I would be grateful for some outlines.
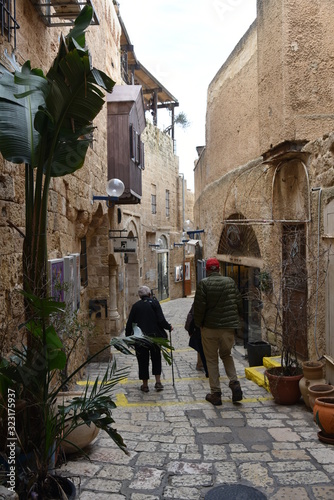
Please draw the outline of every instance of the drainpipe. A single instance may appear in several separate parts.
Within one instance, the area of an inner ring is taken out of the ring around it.
[[[320,218],[321,200],[322,189],[321,187],[317,187],[310,190],[313,192],[318,192],[318,214],[317,237],[317,263],[316,286],[316,301],[315,310],[314,333],[314,337],[316,352],[318,359],[320,359],[320,356],[318,351],[316,335],[317,320],[318,304],[318,298],[319,276],[319,272],[320,250],[320,222],[321,216]]]
[[[179,177],[183,178],[182,179],[182,234],[184,234],[185,230],[185,182],[184,175],[183,173],[179,173]],[[183,246],[183,279],[182,283],[183,297],[185,297],[185,278],[184,274],[185,268],[185,243]]]

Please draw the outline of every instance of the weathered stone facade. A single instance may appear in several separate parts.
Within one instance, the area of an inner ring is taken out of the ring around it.
[[[170,137],[149,123],[142,137],[145,147],[146,168],[142,171],[143,193],[141,203],[137,205],[107,206],[105,201],[93,201],[93,195],[104,196],[107,179],[107,107],[106,105],[95,120],[94,141],[87,154],[84,166],[72,175],[53,179],[50,186],[48,229],[48,255],[50,259],[60,258],[70,254],[82,252],[82,243],[85,238],[87,261],[87,284],[81,287],[80,300],[82,313],[87,321],[91,302],[97,303],[99,309],[91,312],[90,317],[94,327],[78,354],[78,359],[88,353],[92,354],[108,343],[109,339],[122,331],[131,305],[137,300],[137,288],[144,283],[154,289],[158,289],[160,276],[159,267],[162,256],[167,273],[165,280],[165,298],[182,297],[182,284],[174,282],[174,265],[183,263],[181,251],[173,247],[173,243],[180,240],[183,226],[182,203],[182,183],[179,174],[178,158],[173,154],[173,143]],[[4,349],[13,344],[18,334],[14,327],[21,321],[22,307],[20,296],[13,292],[22,286],[22,246],[24,229],[24,167],[12,164],[0,158],[0,235],[2,243],[0,254],[0,323],[9,327]],[[20,26],[18,31],[15,55],[19,64],[30,58],[32,67],[40,67],[46,72],[55,56],[61,31],[60,27],[45,27],[31,1],[16,2],[17,8],[16,16]],[[121,27],[117,14],[115,3],[111,0],[94,0],[94,6],[100,22],[100,26],[91,26],[87,31],[86,41],[92,53],[93,65],[107,73],[118,84],[122,84],[120,46]],[[111,229],[113,236],[123,229],[137,241],[136,253],[113,253],[113,239],[108,236]],[[1,62],[5,62],[4,50],[12,51],[12,46],[0,36],[0,48]],[[148,246],[159,238],[166,242],[165,248],[152,249]],[[156,194],[156,213],[152,215],[151,194]],[[166,202],[167,190],[169,199],[167,211]],[[64,34],[70,29],[65,26]]]
[[[236,277],[247,290],[245,297],[245,331],[249,339],[262,337],[277,345],[270,318],[273,314],[273,294],[281,289],[284,278],[283,262],[288,228],[299,232],[305,255],[304,261],[306,280],[303,290],[296,285],[294,291],[306,294],[305,321],[305,349],[298,349],[302,357],[313,359],[325,354],[334,355],[333,337],[330,333],[333,322],[329,308],[333,301],[332,257],[330,247],[334,235],[332,225],[331,205],[334,193],[333,180],[333,97],[331,75],[333,67],[331,29],[334,20],[330,2],[326,1],[321,3],[257,0],[257,18],[213,79],[208,90],[206,133],[206,146],[197,161],[195,169],[195,221],[198,226],[205,228],[204,245],[205,257],[218,256],[225,272]],[[274,291],[261,292],[256,301],[253,292],[259,292],[259,277],[264,271],[272,274]],[[262,310],[262,324],[260,318],[259,303]]]

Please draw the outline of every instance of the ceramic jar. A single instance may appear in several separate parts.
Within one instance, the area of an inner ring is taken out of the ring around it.
[[[313,410],[314,417],[315,421],[318,425],[323,433],[330,436],[334,437],[334,397],[321,397],[316,399]]]
[[[320,361],[307,361],[302,363],[303,373],[303,378],[299,381],[299,385],[302,396],[306,406],[311,407],[309,399],[309,394],[308,389],[315,385],[326,384],[323,371],[324,367],[324,363]]]
[[[314,403],[315,405],[315,400],[320,397],[334,397],[334,386],[325,383],[323,384],[318,384],[312,385],[308,387],[308,391],[310,407],[313,411]]]

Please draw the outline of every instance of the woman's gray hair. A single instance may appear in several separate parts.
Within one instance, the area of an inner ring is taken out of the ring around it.
[[[141,286],[138,291],[138,294],[140,298],[148,296],[152,295],[151,294],[151,289],[149,287],[145,286]]]

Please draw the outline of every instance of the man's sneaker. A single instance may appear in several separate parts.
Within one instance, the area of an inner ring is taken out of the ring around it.
[[[206,400],[215,406],[219,406],[222,405],[221,394],[221,392],[216,392],[214,393],[210,393],[206,395]]]
[[[242,400],[243,399],[243,395],[239,381],[231,381],[229,384],[229,386],[232,392],[232,402],[237,402]]]

